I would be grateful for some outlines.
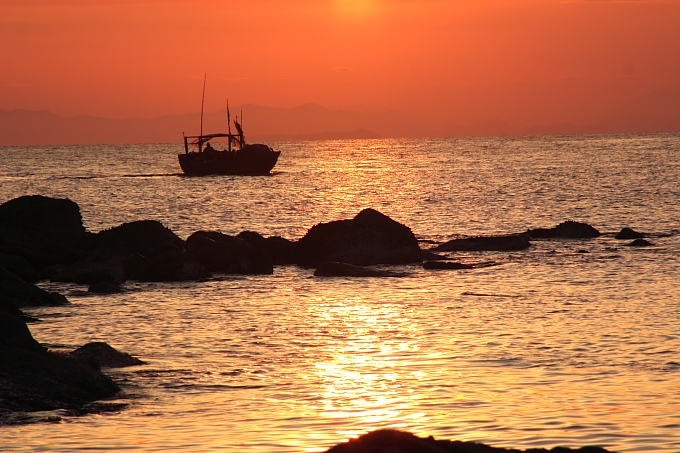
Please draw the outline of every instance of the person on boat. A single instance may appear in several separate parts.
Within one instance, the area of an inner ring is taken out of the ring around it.
[[[205,152],[207,156],[213,156],[216,154],[216,150],[212,147],[210,143],[208,143],[204,149],[204,153]]]

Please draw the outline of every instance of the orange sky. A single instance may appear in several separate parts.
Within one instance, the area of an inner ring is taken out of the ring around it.
[[[397,109],[437,124],[462,123],[498,118],[518,125],[585,119],[658,90],[680,90],[680,0],[134,0],[0,0],[0,109],[49,110],[63,116],[92,115],[119,118],[180,114],[199,111],[204,72],[208,75],[206,110],[222,109],[228,97],[232,106],[249,103],[279,107],[292,107],[311,102],[334,108]]]

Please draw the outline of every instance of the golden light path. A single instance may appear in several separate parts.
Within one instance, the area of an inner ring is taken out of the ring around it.
[[[406,428],[417,423],[425,414],[412,411],[410,401],[418,396],[404,398],[404,393],[413,394],[412,385],[406,385],[406,381],[421,380],[427,378],[427,372],[417,366],[413,359],[418,353],[418,326],[408,325],[411,318],[406,312],[411,307],[390,301],[370,301],[359,296],[341,301],[337,300],[326,304],[318,304],[315,315],[319,331],[324,333],[325,350],[315,365],[316,376],[310,378],[320,383],[316,410],[321,416],[345,420],[341,423],[348,428],[336,432],[350,439],[372,430],[385,427]],[[335,339],[329,343],[329,337]]]

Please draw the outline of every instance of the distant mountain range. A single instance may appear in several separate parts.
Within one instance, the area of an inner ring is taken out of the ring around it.
[[[623,106],[612,106],[611,112],[599,121],[591,124],[581,124],[577,122],[516,127],[503,120],[496,119],[465,125],[453,125],[437,129],[429,126],[406,114],[397,111],[369,112],[331,109],[314,104],[307,104],[288,109],[248,105],[232,110],[232,117],[239,115],[249,141],[303,140],[469,136],[575,134],[650,132],[665,132],[680,131],[680,91],[655,92]],[[0,110],[0,146],[29,145],[106,144],[141,143],[182,143],[182,134],[195,135],[199,134],[200,114],[170,115],[147,119],[142,118],[116,119],[86,116],[62,117],[48,111]],[[204,133],[226,132],[227,123],[226,112],[211,112],[204,115]]]

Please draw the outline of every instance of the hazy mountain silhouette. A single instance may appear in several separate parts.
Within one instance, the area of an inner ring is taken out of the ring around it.
[[[267,107],[249,104],[232,110],[232,119],[239,115],[249,141],[298,140],[470,136],[618,133],[680,131],[680,91],[667,90],[654,92],[626,104],[614,106],[597,121],[583,124],[576,119],[569,122],[524,126],[511,125],[509,120],[494,118],[468,125],[453,125],[435,130],[406,114],[396,111],[373,112],[329,109],[316,104],[307,104],[289,109]],[[170,115],[148,119],[141,118],[119,119],[86,116],[62,117],[48,111],[0,110],[0,145],[57,145],[80,144],[165,143],[181,143],[183,134],[198,135],[200,127],[200,114]],[[205,113],[203,131],[207,133],[228,131],[226,111]]]
[[[148,119],[139,118],[118,119],[84,116],[64,118],[48,111],[0,110],[0,145],[104,144],[137,143],[181,143],[183,134],[198,135],[200,127],[200,114],[171,115]],[[413,137],[430,135],[424,127],[408,116],[395,111],[381,112],[364,112],[333,110],[313,104],[307,104],[291,109],[285,109],[248,105],[232,110],[232,120],[238,116],[243,125],[248,141],[368,138],[395,137]],[[203,132],[208,133],[228,131],[226,111],[205,113]]]

